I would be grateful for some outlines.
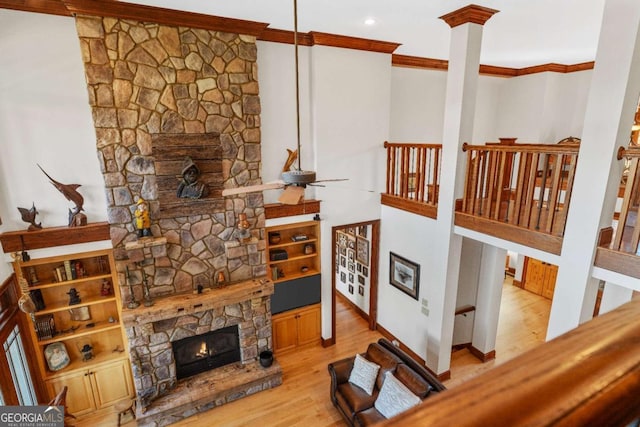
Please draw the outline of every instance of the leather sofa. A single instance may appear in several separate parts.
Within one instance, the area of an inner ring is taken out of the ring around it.
[[[349,382],[350,375],[354,364],[355,356],[340,360],[329,364],[328,368],[331,378],[331,385],[330,394],[332,402],[350,426],[369,426],[387,419],[374,406],[387,372],[390,372],[414,394],[423,400],[446,389],[444,385],[434,376],[402,350],[384,338],[375,343],[369,344],[366,352],[361,355],[369,361],[380,366],[375,382],[372,394],[368,395],[363,389]]]

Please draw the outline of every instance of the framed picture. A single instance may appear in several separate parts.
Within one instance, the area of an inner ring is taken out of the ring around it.
[[[358,282],[360,285],[364,285],[365,284],[365,280],[364,276],[360,275],[358,275]]]
[[[391,284],[418,301],[419,287],[419,279],[420,267],[418,264],[408,260],[392,252],[390,252],[389,280]]]
[[[345,245],[344,247],[340,247],[340,255],[346,256],[346,251],[347,251],[346,247],[346,243],[345,241]]]
[[[368,267],[364,267],[364,265],[362,269],[362,274],[366,277],[368,277]]]
[[[360,274],[362,271],[362,264],[358,263],[356,264],[357,268],[357,270]]]
[[[358,226],[358,236],[365,238],[367,237],[367,231],[368,225]]]
[[[351,235],[354,236],[355,236],[355,228],[353,227],[349,227],[346,229],[346,233]]]
[[[337,232],[338,245],[341,247],[346,247],[348,238],[346,234],[341,232]]]
[[[364,265],[369,266],[369,241],[361,237],[357,237],[356,254],[356,260]]]
[[[355,252],[355,251],[350,249],[349,251],[348,249],[348,261],[350,262],[354,262]]]
[[[345,267],[346,267],[346,257],[342,256],[340,258],[340,266]]]
[[[341,272],[340,275],[340,280],[342,283],[346,283],[346,274],[345,272]]]
[[[70,359],[65,346],[63,342],[56,342],[46,346],[44,350],[44,355],[47,362],[48,367],[50,371],[57,371],[63,368],[70,364]]]
[[[352,273],[355,273],[355,264],[351,262],[349,262],[348,265],[348,271]]]
[[[364,288],[363,286],[359,286],[358,289],[358,291],[359,295],[364,296]]]
[[[354,283],[354,275],[353,273],[349,273],[349,274],[348,278],[350,283]]]
[[[88,306],[84,306],[82,307],[69,309],[71,320],[76,321],[86,321],[91,319],[90,311]]]
[[[355,249],[356,244],[355,239],[356,238],[349,238],[347,242],[347,245],[349,249]]]
[[[348,288],[349,293],[352,294],[354,293],[354,287],[353,285],[349,285]]]

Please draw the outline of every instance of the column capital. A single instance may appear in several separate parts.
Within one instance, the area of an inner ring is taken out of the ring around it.
[[[471,4],[442,16],[438,18],[445,21],[451,28],[467,23],[474,23],[482,25],[490,18],[499,11],[485,7]]]

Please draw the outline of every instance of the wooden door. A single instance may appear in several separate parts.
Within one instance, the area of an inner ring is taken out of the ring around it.
[[[78,416],[94,411],[96,407],[93,397],[91,382],[89,381],[90,376],[88,371],[81,371],[47,380],[46,384],[50,399],[53,399],[64,386],[68,387],[66,399],[66,406],[69,413]]]
[[[272,336],[274,352],[289,350],[295,348],[297,345],[297,324],[296,313],[288,312],[273,317],[272,324],[273,322],[273,338]]]
[[[554,292],[555,288],[555,284],[557,276],[558,267],[554,265],[548,263],[544,263],[545,265],[545,273],[544,280],[542,288],[542,296],[543,296],[549,299],[553,299]]]
[[[538,259],[528,258],[527,261],[526,274],[524,284],[524,289],[536,294],[541,295],[543,287],[545,272],[545,266],[542,261],[536,260]]]
[[[126,360],[123,360],[91,369],[91,373],[90,377],[94,393],[96,407],[101,408],[112,405],[118,401],[126,398],[133,397],[133,392],[131,384],[131,378],[130,369]]]
[[[302,345],[316,343],[320,337],[320,306],[313,306],[313,307],[301,310],[297,315],[298,345]]]

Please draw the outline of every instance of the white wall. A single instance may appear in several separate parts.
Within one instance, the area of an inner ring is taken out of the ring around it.
[[[432,318],[422,313],[422,300],[433,301],[443,300],[440,295],[442,286],[431,282],[433,277],[430,272],[443,267],[434,265],[436,253],[440,250],[437,243],[431,239],[434,234],[435,220],[384,206],[382,207],[378,299],[378,323],[410,348],[423,359],[427,361],[427,344]],[[389,283],[389,252],[393,252],[420,265],[420,279],[418,301],[412,298]],[[436,308],[426,305],[428,310],[442,311]]]
[[[75,206],[52,186],[35,164],[39,164],[55,179],[66,184],[82,184],[78,191],[84,196],[84,208],[89,222],[105,221],[107,217],[104,184],[96,152],[95,134],[87,94],[84,71],[74,19],[69,18],[1,9],[0,14],[0,50],[4,58],[0,62],[0,169],[0,215],[3,223],[0,227],[0,232],[27,229],[27,224],[22,221],[17,207],[30,208],[34,202],[40,214],[35,219],[45,227],[64,226],[68,221],[68,209]],[[0,280],[11,273],[8,254],[0,264]]]

